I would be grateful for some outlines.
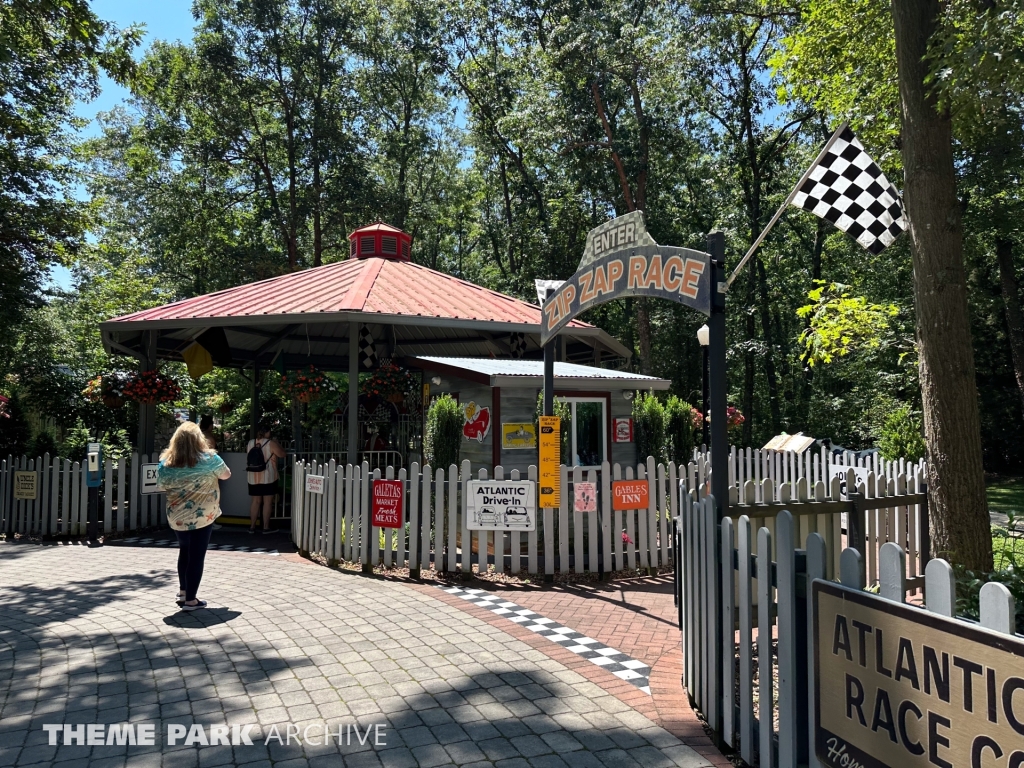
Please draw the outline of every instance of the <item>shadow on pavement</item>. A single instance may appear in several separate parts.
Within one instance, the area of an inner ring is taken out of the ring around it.
[[[207,608],[191,612],[179,611],[172,615],[163,618],[163,624],[184,629],[204,628],[226,623],[241,616],[241,612],[229,610],[224,608]]]

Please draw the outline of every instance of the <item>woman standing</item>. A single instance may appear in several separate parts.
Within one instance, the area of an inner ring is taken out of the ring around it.
[[[271,437],[271,424],[263,422],[257,427],[255,439],[249,441],[247,445],[247,473],[248,493],[251,498],[250,514],[251,522],[249,533],[254,535],[262,507],[263,533],[270,534],[276,532],[269,526],[274,497],[278,492],[278,471],[277,462],[279,458],[286,458],[286,454],[282,447]]]
[[[210,448],[197,424],[187,421],[181,424],[172,437],[168,448],[161,454],[158,469],[158,485],[166,492],[168,523],[177,535],[179,546],[178,566],[179,586],[178,604],[187,612],[205,607],[207,603],[197,598],[197,592],[202,578],[206,554],[215,520],[221,513],[218,480],[229,478],[231,473],[221,458]]]

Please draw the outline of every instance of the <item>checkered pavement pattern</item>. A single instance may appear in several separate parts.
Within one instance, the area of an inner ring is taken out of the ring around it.
[[[793,205],[813,213],[855,238],[859,244],[873,254],[878,254],[907,229],[899,194],[848,126],[843,126],[828,150],[815,166],[792,200]]]
[[[105,542],[108,545],[149,546],[153,547],[178,548],[178,541],[169,539],[142,537],[130,537],[128,538]],[[272,549],[217,543],[211,543],[207,549],[213,551],[238,552],[277,556],[281,553],[276,549]]]
[[[443,591],[461,598],[521,625],[539,635],[557,643],[635,686],[644,693],[651,695],[650,680],[651,668],[646,664],[581,633],[507,600],[502,596],[480,589],[453,587],[446,585],[439,585]]]

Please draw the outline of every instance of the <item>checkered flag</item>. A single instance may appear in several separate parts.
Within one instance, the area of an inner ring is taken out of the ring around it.
[[[510,354],[513,359],[520,359],[524,356],[526,349],[526,341],[525,334],[521,332],[512,332],[509,339],[509,344]]]
[[[792,199],[792,204],[825,219],[856,239],[858,243],[873,254],[878,254],[892,243],[906,228],[900,196],[848,126],[843,125],[833,136],[807,173]]]
[[[361,367],[368,370],[374,370],[377,366],[378,360],[375,348],[374,340],[368,326],[364,324],[361,326],[359,336],[359,362]]]

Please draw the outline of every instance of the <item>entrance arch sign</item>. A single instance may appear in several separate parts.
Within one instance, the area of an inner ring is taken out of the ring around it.
[[[576,273],[544,302],[541,342],[545,344],[580,313],[592,307],[621,297],[646,296],[666,299],[688,306],[705,315],[711,315],[711,275],[710,254],[685,248],[658,245],[647,232],[642,212],[636,211],[611,220],[589,232],[583,256]]]

